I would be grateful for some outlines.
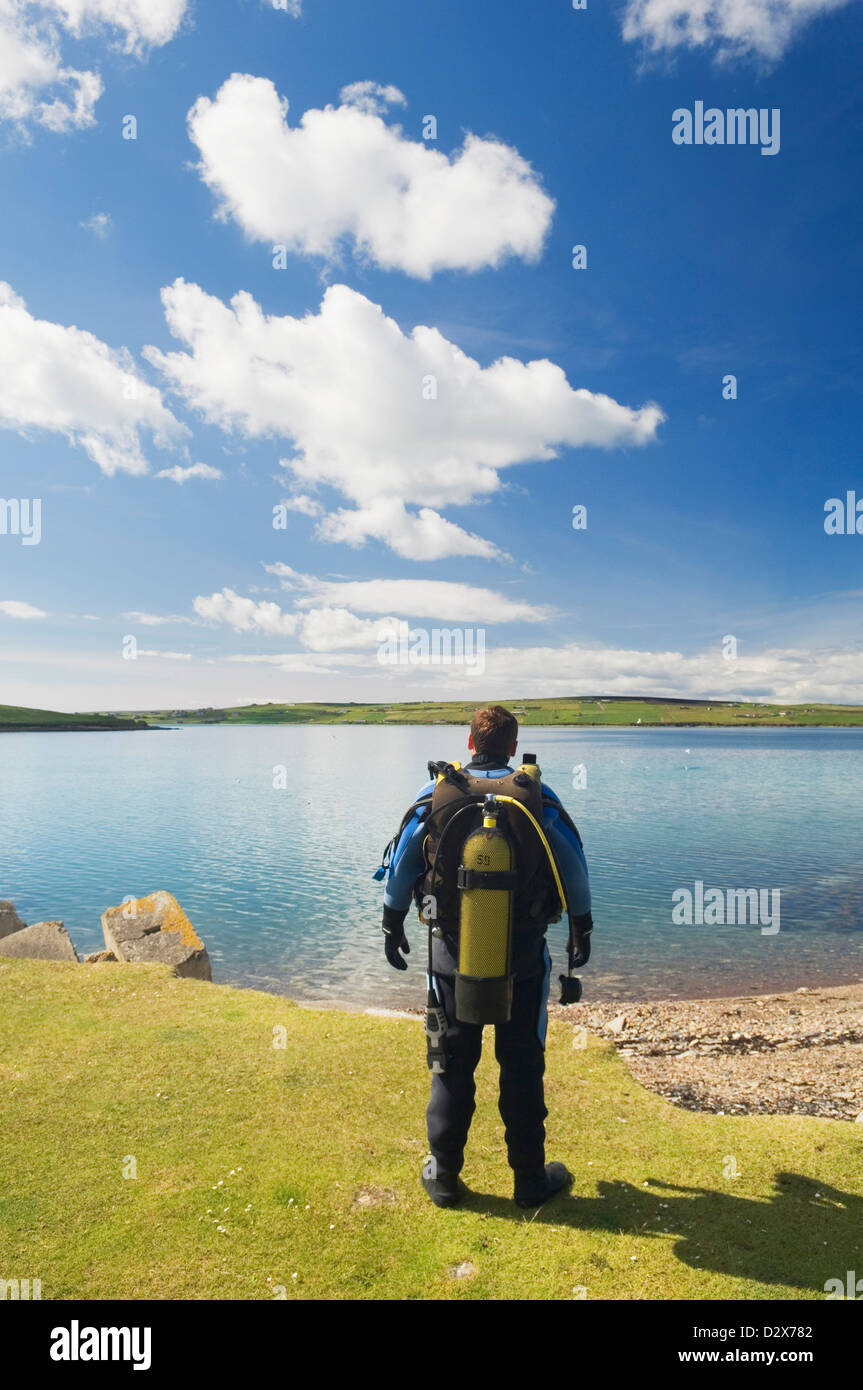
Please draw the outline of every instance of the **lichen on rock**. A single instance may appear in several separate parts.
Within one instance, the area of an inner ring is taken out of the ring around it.
[[[178,975],[205,980],[212,980],[211,964],[204,944],[177,900],[164,889],[137,899],[129,899],[120,905],[107,909],[101,918],[106,947],[119,961],[129,963],[162,963],[170,965]]]

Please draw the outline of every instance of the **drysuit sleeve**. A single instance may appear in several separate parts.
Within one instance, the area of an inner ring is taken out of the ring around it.
[[[414,884],[425,868],[423,845],[426,834],[424,819],[425,806],[416,809],[404,828],[390,859],[385,885],[384,902],[385,916],[391,920],[399,912],[403,920],[411,904]],[[418,799],[429,794],[434,784],[429,782],[418,794]]]
[[[570,915],[575,919],[591,912],[591,898],[588,871],[583,848],[578,838],[556,807],[546,803],[544,807],[544,827],[557,860],[564,883]],[[543,797],[560,805],[559,799],[547,784],[542,784]]]

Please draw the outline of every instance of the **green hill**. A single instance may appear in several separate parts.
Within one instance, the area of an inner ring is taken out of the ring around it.
[[[64,730],[119,730],[142,729],[148,727],[146,720],[107,714],[72,714],[40,709],[33,709],[0,704],[0,731],[36,730],[41,731]]]

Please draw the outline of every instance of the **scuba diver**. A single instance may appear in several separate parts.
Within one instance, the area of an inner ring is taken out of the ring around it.
[[[555,793],[544,782],[531,754],[515,772],[508,764],[517,749],[518,722],[509,711],[497,705],[475,712],[468,737],[469,763],[428,763],[431,780],[422,788],[385,851],[376,879],[386,878],[383,914],[386,959],[394,969],[405,970],[410,949],[403,927],[412,898],[429,933],[426,1030],[432,1085],[426,1116],[430,1157],[422,1172],[422,1185],[438,1207],[457,1206],[465,1191],[459,1178],[475,1102],[474,1072],[481,1056],[483,1025],[495,1024],[495,1055],[500,1067],[499,1110],[504,1123],[508,1160],[514,1174],[514,1201],[523,1208],[538,1207],[573,1181],[562,1162],[545,1163],[545,1107],[543,1082],[551,963],[545,935],[548,924],[568,915],[568,975],[561,975],[561,1003],[577,1002],[582,988],[572,972],[589,960],[592,923],[588,874],[580,836]]]

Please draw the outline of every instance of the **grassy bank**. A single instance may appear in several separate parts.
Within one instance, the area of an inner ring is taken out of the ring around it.
[[[836,1121],[786,1117],[735,1117],[686,1113],[636,1084],[610,1045],[588,1036],[582,1048],[570,1022],[551,1020],[548,1047],[549,1155],[566,1160],[576,1176],[572,1197],[559,1197],[534,1216],[514,1207],[496,1105],[493,1047],[485,1047],[465,1179],[473,1194],[463,1210],[434,1209],[419,1186],[428,1081],[421,1028],[412,1020],[304,1009],[278,997],[174,978],[165,967],[80,966],[10,960],[0,963],[0,1278],[42,1278],[43,1298],[271,1298],[281,1287],[290,1298],[573,1298],[582,1287],[589,1299],[819,1298],[826,1280],[863,1267],[863,1127]]]

